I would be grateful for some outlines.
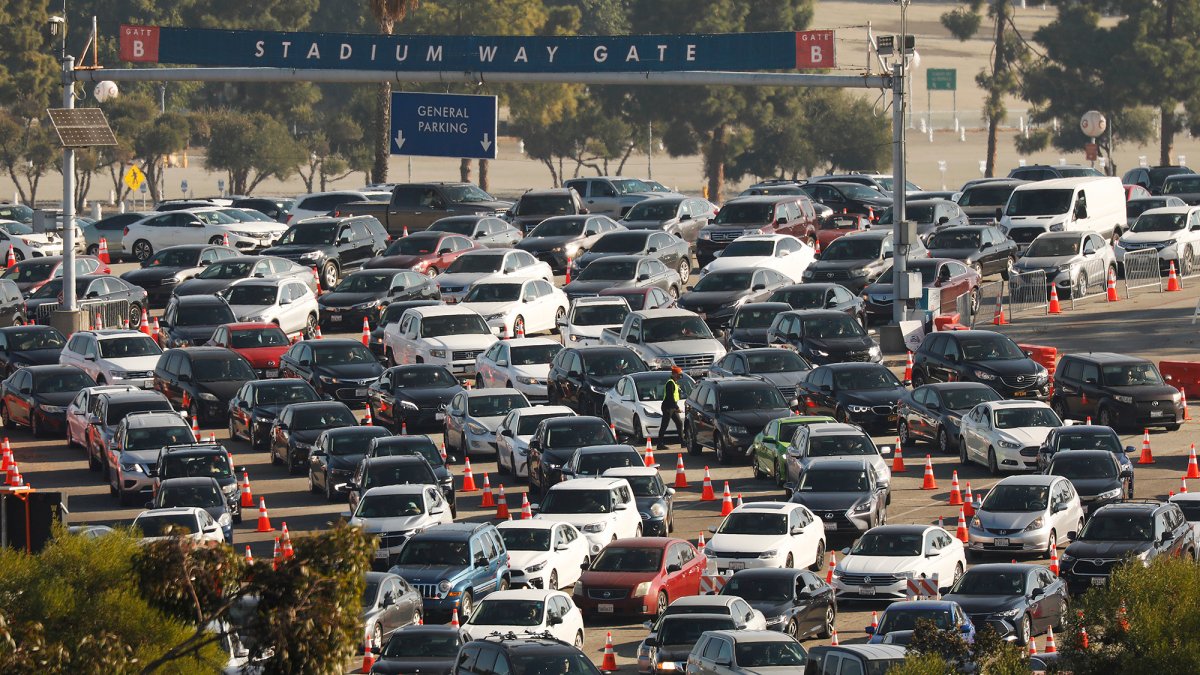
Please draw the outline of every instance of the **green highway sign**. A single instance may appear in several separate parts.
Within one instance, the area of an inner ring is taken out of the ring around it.
[[[931,91],[956,91],[956,69],[927,69],[927,89]]]

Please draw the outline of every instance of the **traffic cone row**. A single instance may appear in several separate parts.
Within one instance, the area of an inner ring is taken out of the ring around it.
[[[960,509],[955,537],[965,544],[969,543],[969,536],[967,526],[965,513],[963,509]]]
[[[1169,292],[1177,292],[1183,290],[1176,272],[1175,261],[1170,261],[1168,282],[1166,290]]]
[[[496,505],[496,511],[495,518],[501,520],[506,520],[511,517],[509,511],[503,483],[498,486],[499,493]]]
[[[1117,291],[1115,272],[1110,267],[1107,278],[1107,302],[1117,302],[1119,299]]]
[[[683,489],[688,487],[686,476],[686,472],[682,454],[678,454],[677,458],[676,475],[674,487],[677,489]]]
[[[1144,429],[1143,441],[1141,455],[1138,461],[1139,465],[1155,463],[1151,449],[1148,429]]]
[[[473,492],[478,489],[476,485],[471,467],[469,456],[464,457],[463,485],[460,491],[465,492]]]
[[[480,506],[484,508],[492,507],[496,506],[488,474],[485,472],[483,479],[483,493]]]
[[[647,436],[644,457],[644,465],[647,467],[652,467],[656,465],[650,436]]]
[[[1056,288],[1056,284],[1050,284],[1050,290],[1048,312],[1050,314],[1061,314],[1062,312],[1060,301]]]
[[[729,484],[727,480],[724,485],[724,489],[722,501],[721,514],[722,517],[729,515],[734,508]]]
[[[267,508],[265,502],[265,497],[260,497],[259,504],[259,513],[256,531],[259,532],[270,532],[274,531],[269,519]]]
[[[705,470],[702,488],[701,501],[711,501],[715,500],[715,496],[710,473],[708,466],[705,466]]]
[[[955,469],[952,474],[952,480],[951,489],[949,497],[949,505],[954,506],[963,506],[963,502],[959,480]]]
[[[1192,479],[1200,479],[1200,465],[1199,467],[1194,442],[1190,446],[1187,472],[1183,478]]]
[[[931,456],[927,454],[927,461],[925,467],[923,479],[922,490],[936,490],[937,486],[931,461]]]
[[[254,502],[250,480],[248,476],[248,472],[244,468],[243,475],[242,488],[239,507],[244,508],[253,508]]]

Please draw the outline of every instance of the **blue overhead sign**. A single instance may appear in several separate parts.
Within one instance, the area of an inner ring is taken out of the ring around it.
[[[832,31],[778,32],[719,34],[590,36],[465,36],[295,33],[241,30],[224,30],[122,25],[120,31],[120,57],[123,61],[221,67],[275,67],[305,69],[343,69],[405,71],[525,72],[534,73],[577,72],[752,71],[833,67]],[[814,60],[815,49],[822,57]]]
[[[490,96],[432,93],[393,93],[391,109],[391,153],[398,155],[485,159],[496,159],[497,97]]]

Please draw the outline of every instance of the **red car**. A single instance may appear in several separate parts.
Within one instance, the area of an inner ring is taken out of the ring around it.
[[[463,236],[453,233],[433,231],[422,231],[396,240],[389,245],[382,254],[367,261],[364,268],[390,268],[409,269],[435,277],[463,253],[480,248],[474,241]]]
[[[641,537],[616,540],[600,551],[576,584],[573,591],[573,600],[585,616],[616,614],[631,614],[658,615],[675,599],[699,594],[699,585],[708,561],[691,543],[680,539],[664,537]]]
[[[16,284],[23,294],[27,295],[37,290],[48,281],[62,275],[62,256],[50,256],[31,258],[20,261],[15,266],[4,271],[0,278],[11,280]],[[76,255],[75,260],[76,275],[95,274],[112,274],[109,265],[102,262],[95,256],[85,255]]]
[[[259,377],[266,378],[279,377],[280,358],[291,345],[287,336],[278,325],[271,323],[229,323],[217,327],[208,345],[228,348],[244,357],[251,365]]]
[[[869,221],[865,215],[843,213],[841,214],[834,214],[822,220],[817,234],[820,250],[824,250],[830,243],[844,235],[866,229]]]

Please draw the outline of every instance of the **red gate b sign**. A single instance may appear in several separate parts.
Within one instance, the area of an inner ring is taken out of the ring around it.
[[[155,26],[141,26],[121,25],[119,36],[119,56],[121,60],[129,62],[149,62],[154,63],[159,61],[159,28]]]
[[[796,32],[796,69],[830,69],[836,67],[835,43],[833,30],[816,30]]]

